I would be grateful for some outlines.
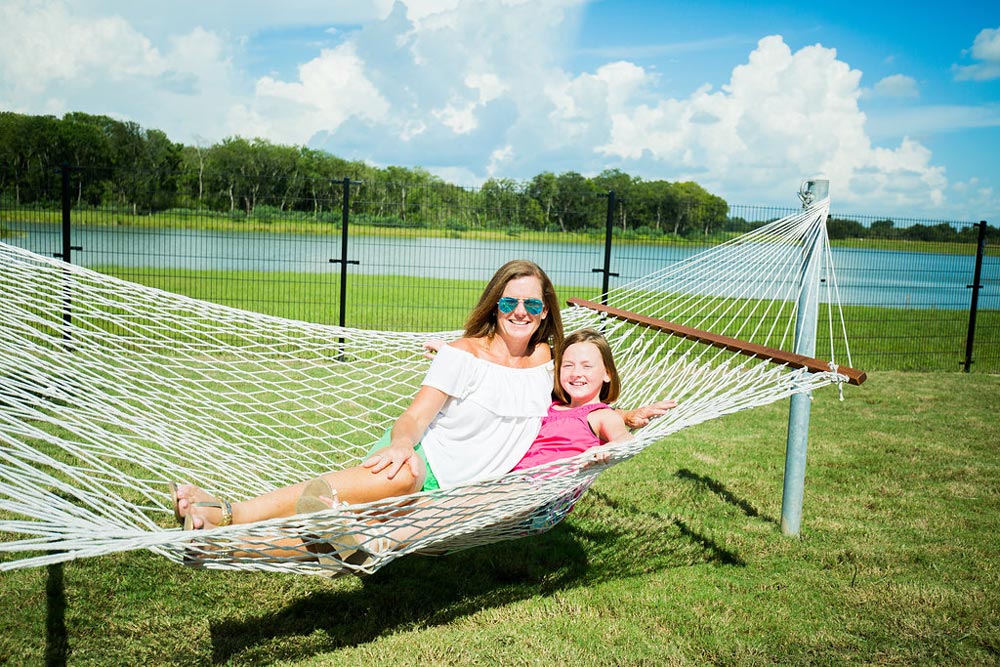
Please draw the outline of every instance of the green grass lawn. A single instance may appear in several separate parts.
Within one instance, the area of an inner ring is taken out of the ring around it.
[[[565,522],[546,534],[436,558],[412,556],[395,561],[371,577],[332,580],[294,575],[195,571],[143,552],[71,561],[59,570],[17,570],[0,576],[0,664],[59,664],[64,641],[70,665],[994,665],[1000,663],[1000,555],[1000,428],[995,412],[1000,400],[1000,376],[984,374],[882,372],[858,388],[846,388],[843,403],[832,388],[817,392],[813,404],[801,537],[784,536],[779,529],[787,402],[734,415],[677,434],[603,474]]]

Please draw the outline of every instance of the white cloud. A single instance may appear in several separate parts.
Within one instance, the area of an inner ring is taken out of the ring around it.
[[[513,154],[512,146],[507,145],[493,151],[490,156],[490,160],[487,169],[487,173],[491,176],[499,174],[502,176],[501,167],[507,163]]]
[[[134,0],[72,0],[73,13],[81,18],[119,16],[156,43],[175,34],[188,32],[196,25],[209,32],[224,34],[234,40],[250,36],[260,31],[290,26],[299,27],[307,25],[353,25],[384,19],[395,0],[295,0],[291,2],[276,2],[272,0],[172,0],[168,3],[138,2]]]
[[[627,172],[630,160],[642,161],[648,168],[657,165],[667,174],[688,174],[704,186],[737,201],[781,200],[803,177],[825,177],[831,179],[831,191],[839,203],[881,209],[887,206],[935,206],[943,202],[947,183],[942,168],[932,165],[930,152],[915,140],[904,138],[897,148],[873,147],[865,131],[865,116],[858,107],[861,73],[836,58],[836,51],[816,45],[792,53],[780,36],[762,38],[746,64],[735,67],[729,83],[715,93],[707,85],[686,99],[662,99],[654,105],[641,104],[615,115],[610,139],[596,150],[610,158],[620,157]]]
[[[460,101],[456,101],[456,103],[447,105],[441,109],[432,111],[432,115],[439,120],[456,134],[467,134],[478,128],[478,121],[475,114],[476,105],[473,103],[464,103]]]
[[[630,44],[612,47],[593,47],[585,46],[577,50],[579,53],[609,59],[617,60],[640,59],[663,56],[670,56],[687,53],[706,52],[712,52],[736,46],[741,47],[753,47],[754,41],[742,35],[730,35],[682,42],[672,41],[668,43],[652,44]]]
[[[983,211],[1000,211],[1000,193],[993,187],[982,183],[980,179],[973,177],[967,181],[954,183],[951,188],[956,195],[957,204],[955,208],[957,218],[968,220],[978,220],[983,219]],[[996,221],[991,219],[989,224],[996,225]]]
[[[1000,127],[1000,104],[989,104],[977,106],[945,105],[930,105],[875,111],[869,113],[866,128],[870,137],[878,139],[898,138],[907,135],[916,136],[978,128]]]
[[[549,138],[543,146],[556,142],[573,142],[583,147],[590,146],[606,137],[611,128],[612,114],[621,110],[620,106],[629,100],[646,85],[652,84],[653,78],[641,68],[628,62],[616,62],[602,66],[593,74],[585,73],[571,79],[560,73],[554,73],[545,88],[545,97],[541,102],[548,108],[545,120],[538,118],[535,122],[543,122],[545,133]]]
[[[983,29],[977,36],[974,42],[972,50],[972,54],[975,58],[992,62],[1000,62],[1000,28],[996,29]]]
[[[77,13],[78,8],[60,0],[16,0],[0,4],[0,22],[5,28],[5,38],[0,41],[0,106],[20,113],[49,113],[57,116],[70,111],[82,111],[136,121],[146,127],[161,129],[177,141],[192,141],[197,135],[218,139],[228,133],[224,118],[245,85],[232,67],[227,44],[216,34],[197,27],[170,35],[157,45],[120,15],[90,16]]]
[[[468,87],[479,91],[479,103],[484,104],[499,97],[509,89],[495,73],[471,73],[465,78],[465,83]]]
[[[919,93],[916,81],[911,77],[900,74],[894,74],[886,77],[877,82],[872,90],[872,94],[879,97],[906,98],[914,98],[919,97]]]
[[[140,77],[157,76],[167,71],[166,63],[147,38],[137,32],[121,18],[114,17],[80,20],[70,15],[65,5],[54,2],[30,2],[26,0],[14,0],[0,5],[0,25],[5,25],[4,38],[0,40],[0,79],[13,89],[14,97],[40,94],[51,84],[88,85],[106,78],[117,82]]]
[[[346,37],[337,53],[352,52],[352,63],[336,62],[332,51],[300,68],[296,81],[261,80],[244,116],[248,118],[269,117],[276,113],[270,106],[279,95],[293,116],[297,140],[311,137],[309,144],[354,158],[443,169],[463,165],[484,177],[497,164],[496,154],[512,169],[548,143],[565,141],[538,120],[552,111],[546,91],[550,85],[564,85],[568,78],[557,64],[560,29],[581,3],[577,0],[560,0],[541,3],[516,0],[468,2],[423,0],[396,4],[384,20],[372,22]],[[334,88],[309,75],[309,67],[332,79],[335,71],[340,83]],[[275,118],[275,131],[290,124],[286,118]]]
[[[268,77],[261,78],[256,85],[253,109],[238,108],[230,117],[238,134],[247,135],[252,128],[255,136],[266,137],[276,142],[302,145],[318,130],[337,127],[349,117],[356,117],[372,122],[382,120],[390,110],[388,104],[365,73],[365,66],[358,56],[352,43],[348,42],[338,48],[322,50],[320,57],[299,66],[299,81],[285,82]]]
[[[994,29],[984,29],[976,36],[971,51],[972,57],[980,62],[966,66],[953,65],[954,74],[957,80],[985,81],[1000,78],[1000,28]]]

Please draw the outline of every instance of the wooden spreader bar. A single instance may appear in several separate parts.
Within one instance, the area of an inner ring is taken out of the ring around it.
[[[813,372],[830,372],[830,363],[819,359],[784,351],[691,327],[675,324],[668,321],[641,315],[624,310],[581,299],[571,298],[569,304],[601,312],[621,320],[631,322],[649,328],[750,356],[754,356],[795,368],[805,368]],[[847,377],[850,385],[861,385],[866,379],[866,372],[844,366],[836,366],[836,372]]]

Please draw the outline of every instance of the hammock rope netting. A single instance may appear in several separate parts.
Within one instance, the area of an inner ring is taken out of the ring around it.
[[[636,432],[634,440],[614,446],[609,463],[590,466],[585,455],[474,484],[322,512],[200,531],[184,531],[176,526],[167,488],[170,480],[195,483],[215,495],[236,501],[361,462],[368,448],[404,410],[429,366],[421,345],[430,338],[456,338],[461,332],[394,332],[362,330],[288,320],[204,302],[139,285],[0,243],[0,571],[144,548],[179,563],[203,567],[320,574],[369,573],[408,553],[438,554],[543,532],[558,523],[601,472],[684,427],[834,383],[854,382],[825,229],[829,200],[824,201],[617,289],[600,298],[614,314],[582,301],[563,310],[566,333],[585,326],[600,328],[611,342],[624,385],[618,405],[633,407],[672,397],[679,406]],[[820,326],[830,339],[829,359],[846,356],[844,366],[773,359],[758,349],[792,349],[800,289],[820,290]],[[380,544],[375,555],[360,563],[318,562],[305,548],[354,542]],[[758,354],[735,351],[692,334],[694,330],[755,343]],[[804,258],[817,251],[823,254],[818,279],[802,281]],[[276,553],[272,546],[291,537],[299,541],[299,553]],[[657,327],[660,319],[682,327],[672,334]]]

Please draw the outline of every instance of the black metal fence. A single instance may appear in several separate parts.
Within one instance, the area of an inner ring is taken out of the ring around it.
[[[710,244],[798,210],[730,205],[727,210],[702,210],[693,201],[641,206],[618,193],[580,190],[570,206],[515,185],[472,189],[437,183],[358,182],[345,179],[311,184],[292,200],[275,193],[249,201],[215,191],[215,206],[156,208],[157,191],[170,178],[136,178],[134,183],[108,183],[102,174],[67,166],[51,172],[45,194],[28,203],[19,200],[9,181],[0,183],[0,233],[3,241],[139,282],[254,311],[361,328],[420,330],[458,329],[493,269],[511,258],[528,257],[547,269],[565,299],[574,296],[592,299],[606,290],[660,269]],[[855,366],[868,369],[1000,371],[1000,263],[992,228],[985,223],[933,221],[830,213],[838,279]],[[91,206],[86,195],[102,188],[114,205]]]

